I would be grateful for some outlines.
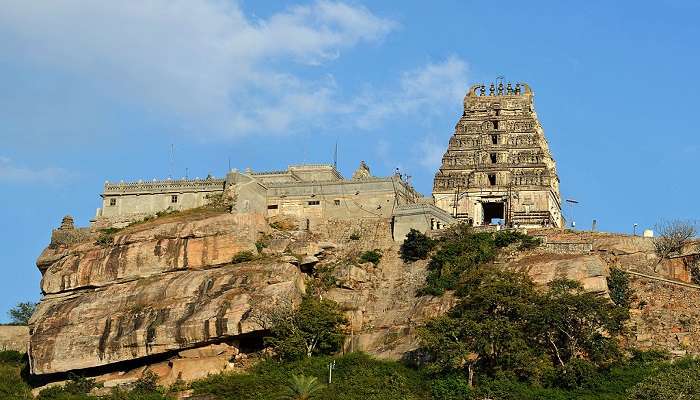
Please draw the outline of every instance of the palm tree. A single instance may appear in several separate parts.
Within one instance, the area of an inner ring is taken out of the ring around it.
[[[325,388],[325,385],[319,382],[316,377],[309,377],[302,375],[295,375],[289,380],[286,393],[280,398],[284,400],[308,400],[312,398]]]

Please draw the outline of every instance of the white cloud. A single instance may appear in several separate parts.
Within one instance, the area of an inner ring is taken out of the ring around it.
[[[360,115],[357,119],[357,125],[362,128],[369,129],[389,118],[411,114],[421,116],[427,116],[454,106],[460,104],[467,90],[468,66],[466,62],[457,56],[451,56],[440,62],[432,62],[419,68],[402,73],[396,89],[392,90],[369,90],[355,101],[355,107],[360,111]]]
[[[229,137],[250,132],[279,133],[312,123],[329,110],[339,108],[334,102],[335,86],[332,78],[311,76],[303,79],[289,72],[288,63],[293,62],[300,66],[316,65],[338,57],[342,50],[363,42],[378,42],[397,26],[395,22],[375,15],[365,7],[321,0],[312,4],[295,6],[260,20],[246,15],[237,4],[214,0],[168,0],[88,2],[79,0],[56,0],[40,5],[26,0],[11,0],[3,3],[0,19],[0,51],[19,62],[79,77],[79,83],[127,104],[139,103],[142,109],[176,119],[187,130],[195,132],[203,128]]]
[[[0,155],[0,182],[11,183],[54,183],[68,178],[71,174],[66,170],[61,168],[51,167],[36,169],[29,168],[15,165],[11,159]]]
[[[438,143],[433,137],[426,137],[423,141],[419,143],[417,156],[419,164],[430,170],[437,170],[441,165],[443,156],[446,149],[445,144]]]

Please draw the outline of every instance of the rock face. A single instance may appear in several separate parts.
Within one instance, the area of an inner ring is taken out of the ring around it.
[[[275,298],[298,299],[303,289],[303,279],[299,270],[291,264],[274,263],[263,265],[236,264],[205,271],[177,271],[135,281],[111,285],[103,288],[60,296],[46,296],[34,317],[33,332],[30,343],[32,372],[36,374],[67,371],[114,363],[190,347],[215,340],[247,333],[261,328],[247,318],[258,304],[271,301]]]
[[[608,289],[606,279],[609,275],[609,269],[606,263],[597,255],[576,255],[544,254],[523,257],[513,264],[513,266],[528,273],[537,284],[544,284],[558,278],[564,278],[579,281],[587,291],[598,292],[606,294]]]
[[[297,300],[304,291],[304,280],[298,268],[288,263],[278,262],[231,264],[233,256],[243,250],[255,252],[255,239],[260,231],[265,229],[264,220],[250,216],[224,215],[187,222],[179,221],[153,225],[117,233],[111,246],[84,243],[71,247],[44,250],[37,263],[44,273],[42,287],[45,295],[31,321],[30,361],[33,374],[45,374],[94,367],[192,347],[259,329],[248,317],[258,304],[279,298]]]
[[[310,232],[291,225],[273,229],[257,214],[225,214],[194,216],[183,213],[128,227],[117,232],[91,232],[90,240],[48,247],[36,262],[43,274],[42,289],[45,295],[30,323],[29,357],[32,374],[49,374],[77,370],[93,371],[106,386],[135,381],[147,367],[159,375],[163,384],[173,383],[178,377],[187,380],[223,370],[242,368],[250,353],[243,341],[255,338],[259,342],[264,333],[255,316],[273,306],[298,302],[307,290],[322,290],[323,296],[339,303],[349,322],[345,350],[365,351],[381,357],[396,359],[417,347],[415,331],[427,319],[446,312],[456,303],[452,295],[416,297],[417,290],[425,284],[426,260],[407,264],[399,258],[399,245],[392,240],[390,219],[327,220]],[[545,248],[524,253],[516,252],[497,262],[527,272],[539,285],[561,277],[578,280],[588,290],[607,295],[608,267],[656,261],[646,242],[635,243],[636,239],[608,237],[564,238],[573,242],[590,240],[591,246],[561,247],[576,254],[548,253]],[[661,337],[691,346],[697,335],[696,314],[688,320],[679,310],[686,304],[679,299],[668,317],[661,308],[663,303],[644,298],[649,308],[633,315],[637,337],[633,342],[653,342]],[[359,261],[361,252],[378,249],[383,256],[377,264]],[[257,256],[253,261],[234,263],[234,257],[243,250]],[[321,276],[325,288],[309,285],[310,275]],[[653,330],[656,320],[675,328]],[[638,286],[641,295],[650,297],[649,286]],[[667,292],[669,300],[681,295],[680,289]]]

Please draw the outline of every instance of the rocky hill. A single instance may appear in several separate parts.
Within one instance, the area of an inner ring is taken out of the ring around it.
[[[233,214],[203,209],[167,215],[118,230],[104,230],[80,235],[80,240],[52,242],[36,262],[43,275],[41,286],[44,296],[31,321],[29,352],[31,373],[59,380],[62,372],[75,371],[95,376],[107,386],[133,381],[149,366],[167,384],[179,379],[191,380],[216,371],[245,368],[251,358],[263,350],[264,328],[256,316],[268,309],[298,302],[304,293],[313,291],[340,304],[349,321],[345,350],[362,350],[381,357],[397,359],[417,347],[414,330],[428,318],[447,311],[454,302],[450,292],[440,297],[415,295],[427,276],[425,260],[406,264],[399,257],[399,244],[391,240],[391,223],[386,219],[329,220],[309,232],[282,218],[270,221],[254,214]],[[499,258],[498,262],[525,271],[540,285],[560,276],[580,281],[586,289],[608,295],[606,278],[613,267],[629,271],[636,294],[633,300],[628,342],[643,348],[662,347],[677,353],[700,352],[700,287],[690,284],[683,257],[659,263],[650,239],[598,233],[577,233],[558,230],[528,232],[543,239],[543,245],[527,252],[512,251]],[[383,255],[378,263],[362,262],[360,254],[377,249]]]

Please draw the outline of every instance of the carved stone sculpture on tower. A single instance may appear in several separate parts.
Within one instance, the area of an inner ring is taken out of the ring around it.
[[[371,173],[369,168],[365,161],[361,161],[359,166],[355,171],[352,176],[353,181],[354,180],[358,180],[365,179],[371,177]]]

